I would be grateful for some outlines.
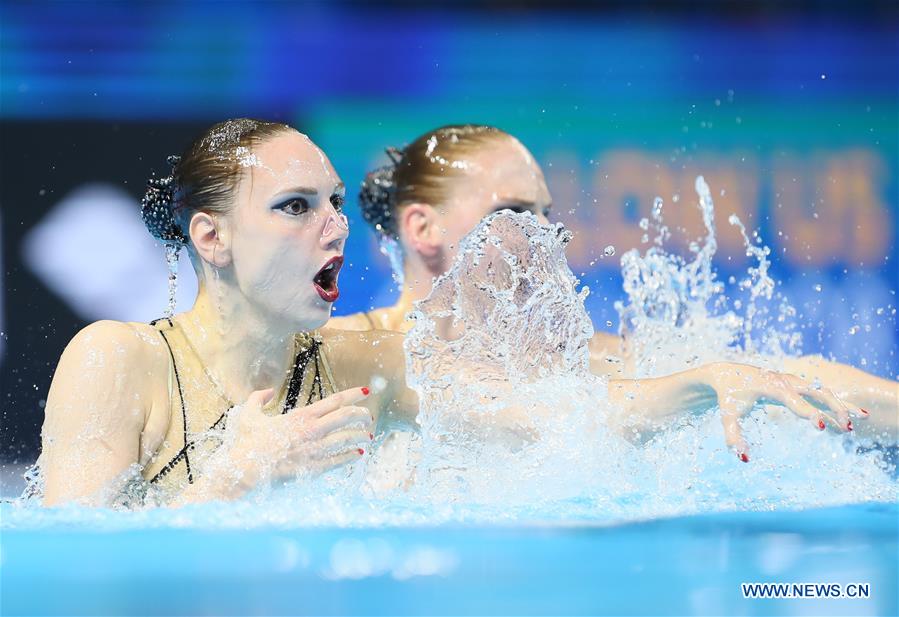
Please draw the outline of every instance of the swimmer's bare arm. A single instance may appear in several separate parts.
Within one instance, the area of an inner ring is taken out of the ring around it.
[[[652,431],[669,425],[681,417],[706,412],[714,408],[719,407],[727,443],[740,455],[747,455],[748,447],[742,436],[738,420],[760,402],[772,402],[786,407],[818,428],[828,425],[838,430],[850,430],[849,408],[826,388],[818,388],[796,376],[774,372],[743,364],[721,362],[706,365],[664,377],[644,379],[612,379],[609,383],[609,398],[621,414],[612,420],[627,434],[631,431]]]
[[[406,372],[402,333],[382,330],[350,331],[323,329],[321,333],[325,344],[325,352],[331,364],[337,388],[345,388],[354,385],[366,385],[372,389],[371,397],[365,403],[374,414],[377,424],[384,426],[398,424],[417,427],[415,420],[418,413],[418,398],[416,393],[406,385]]]
[[[75,500],[83,501],[88,505],[98,505],[104,501],[104,489],[125,472],[129,466],[138,462],[141,436],[151,406],[150,385],[146,377],[147,356],[145,346],[131,326],[120,322],[102,321],[89,326],[76,335],[64,351],[52,381],[45,409],[41,466],[44,478],[44,503],[49,506]]]

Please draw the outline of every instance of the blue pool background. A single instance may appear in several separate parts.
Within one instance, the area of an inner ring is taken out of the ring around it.
[[[3,530],[0,558],[0,609],[4,615],[211,614],[360,614],[383,615],[430,614],[526,614],[897,615],[897,529],[899,509],[896,504],[868,504],[797,512],[741,512],[612,525],[553,521],[512,526],[210,530],[163,528],[106,532],[62,525],[30,530]],[[750,600],[742,598],[741,583],[869,583],[870,598]]]

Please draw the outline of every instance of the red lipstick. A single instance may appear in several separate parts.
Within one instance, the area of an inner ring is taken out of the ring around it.
[[[338,299],[339,295],[339,290],[337,282],[339,272],[344,260],[343,256],[335,256],[328,260],[317,273],[313,279],[313,285],[320,297],[327,302],[332,303]]]

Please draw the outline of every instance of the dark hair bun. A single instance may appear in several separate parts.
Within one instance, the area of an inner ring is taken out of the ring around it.
[[[180,157],[170,155],[167,160],[173,168],[173,174],[162,178],[152,178],[148,180],[146,192],[141,202],[141,216],[149,232],[156,238],[164,242],[182,245],[187,243],[187,239],[174,217],[176,184],[174,174],[174,169],[180,161]]]
[[[392,209],[393,198],[395,191],[394,173],[396,168],[395,163],[377,169],[367,174],[361,186],[359,197],[360,208],[364,219],[380,233],[394,238],[398,236],[398,228]]]

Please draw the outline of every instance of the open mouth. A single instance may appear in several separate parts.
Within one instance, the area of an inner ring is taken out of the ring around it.
[[[313,279],[313,284],[317,292],[322,299],[329,303],[336,301],[339,296],[339,291],[337,283],[338,275],[344,259],[343,256],[335,256],[328,261],[318,272]]]

